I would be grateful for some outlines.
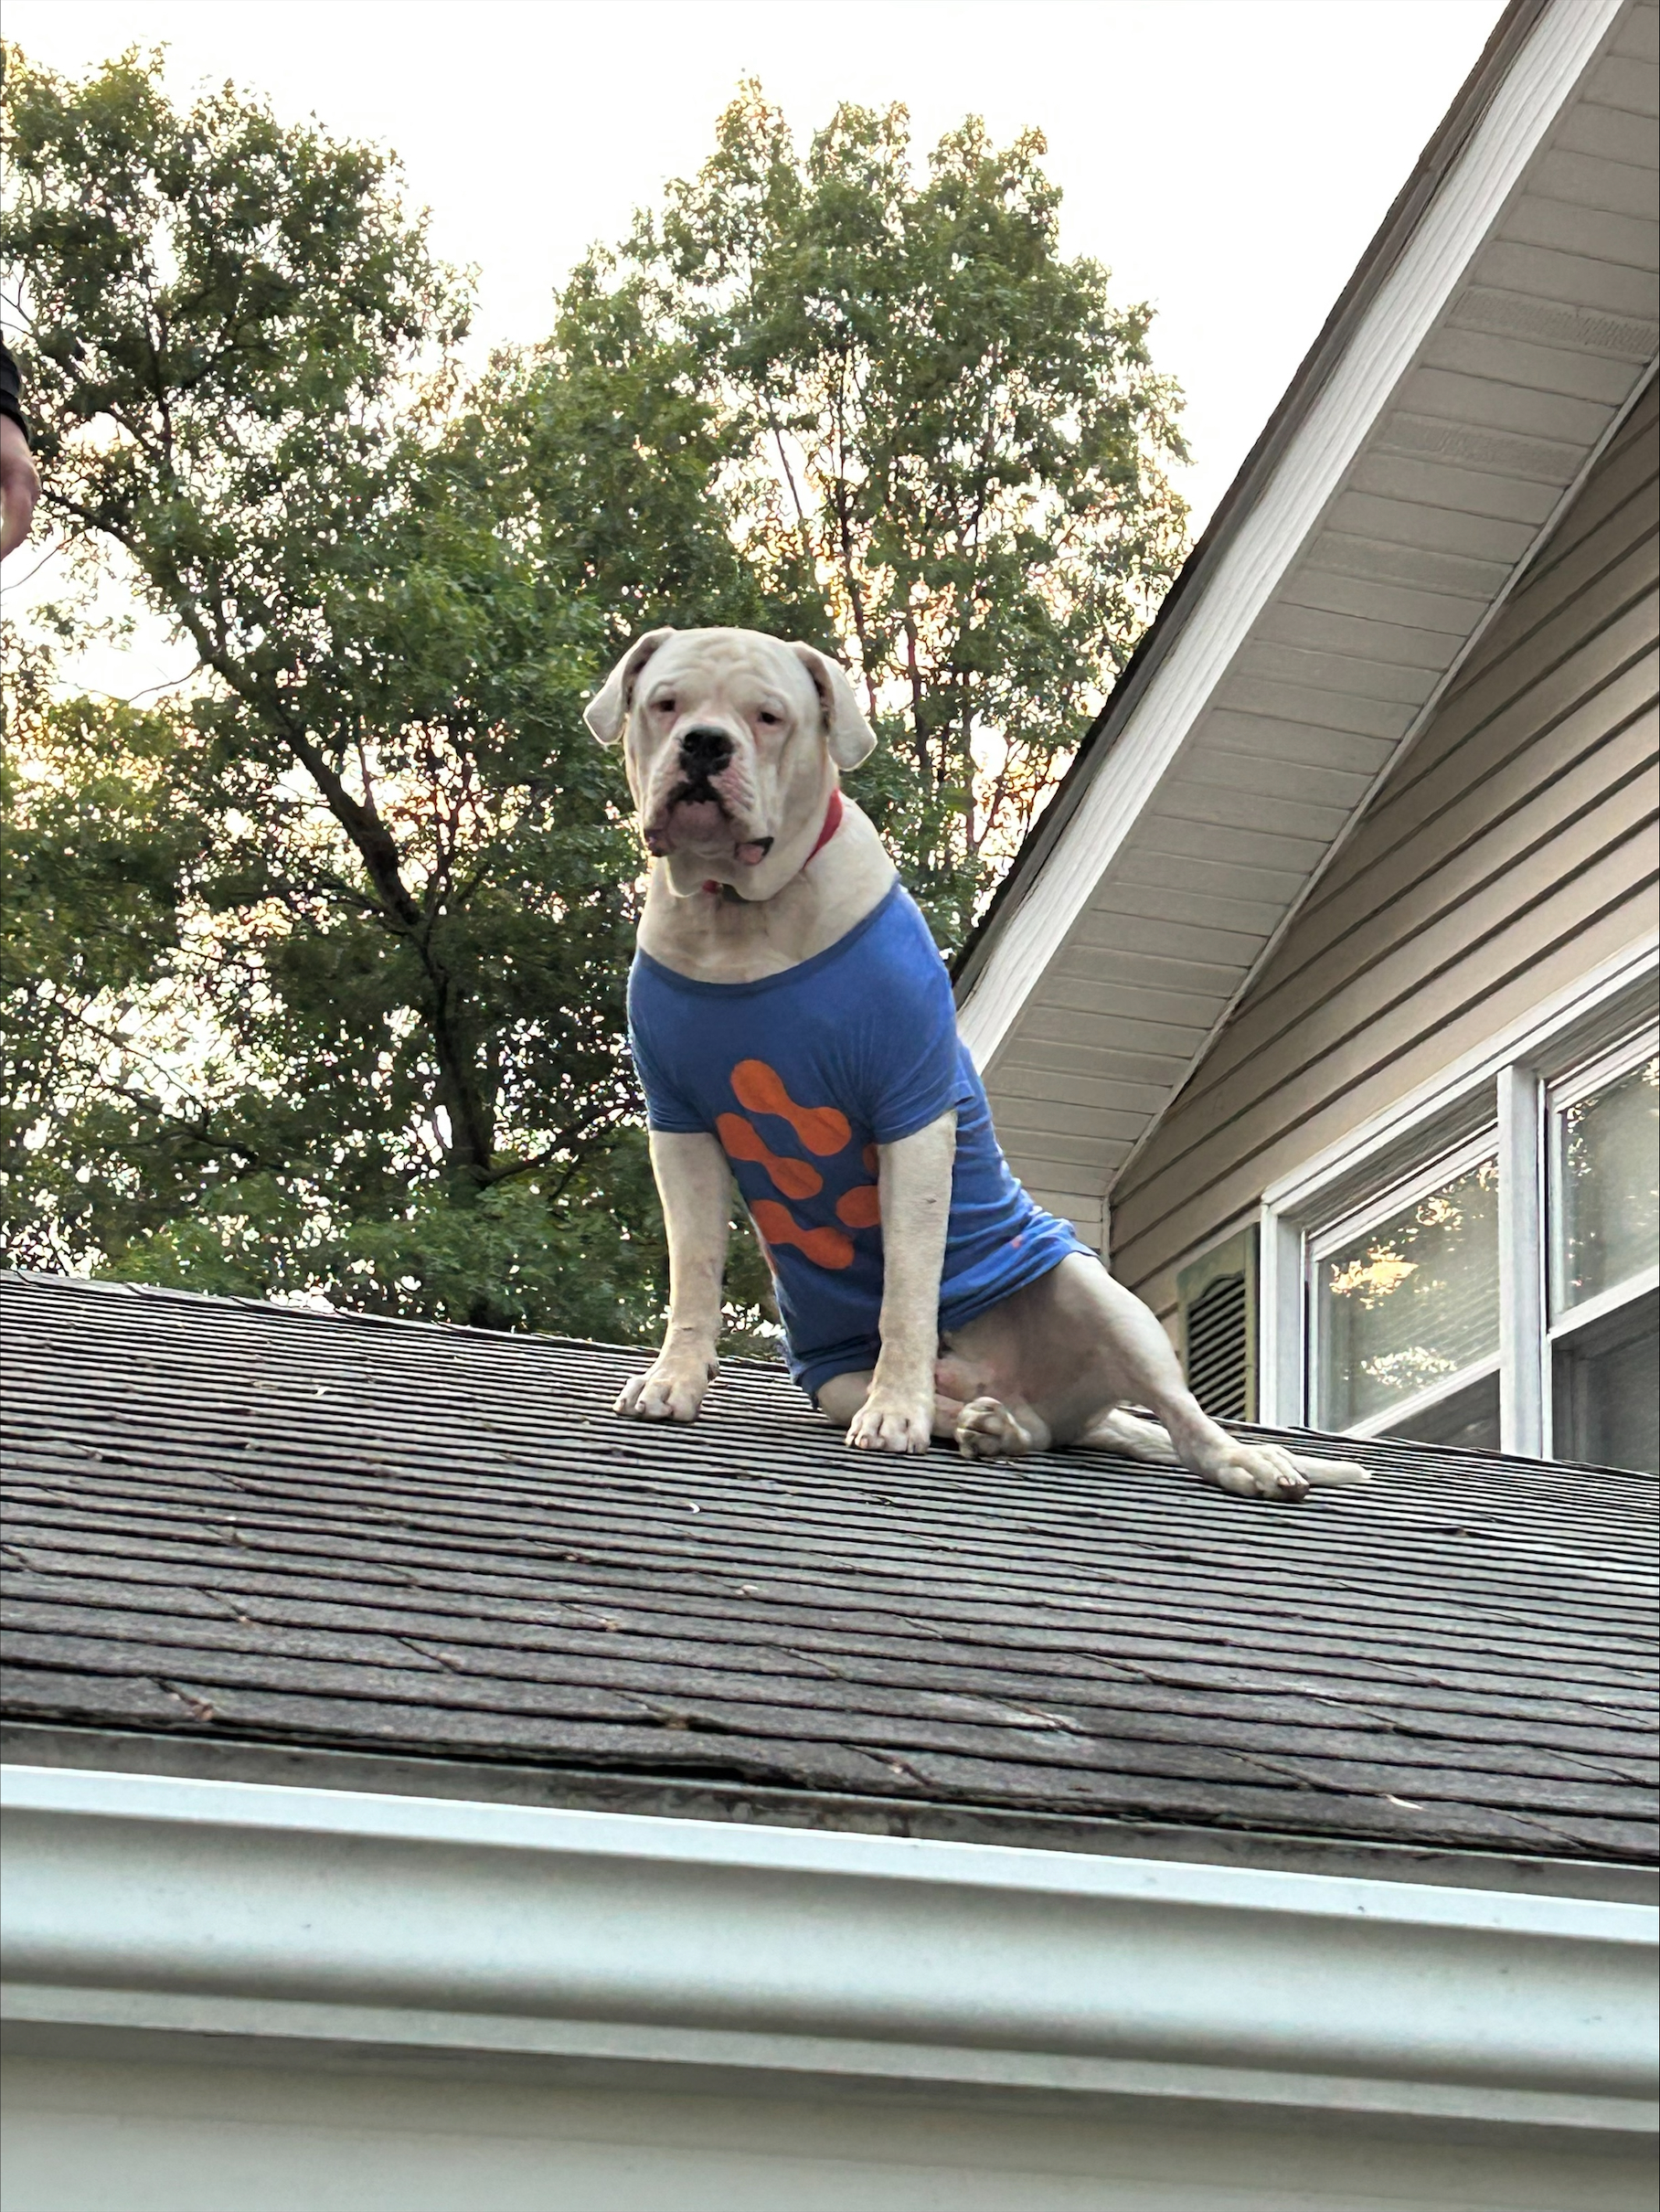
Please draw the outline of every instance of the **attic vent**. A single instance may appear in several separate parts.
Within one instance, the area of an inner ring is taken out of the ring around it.
[[[1177,1281],[1185,1367],[1189,1386],[1206,1411],[1223,1420],[1254,1420],[1257,1409],[1257,1232],[1252,1227],[1226,1240],[1180,1271]]]
[[[1219,1417],[1247,1419],[1248,1370],[1247,1329],[1249,1317],[1246,1287],[1242,1275],[1232,1275],[1212,1281],[1189,1309],[1186,1321],[1187,1368],[1190,1386],[1207,1410]]]

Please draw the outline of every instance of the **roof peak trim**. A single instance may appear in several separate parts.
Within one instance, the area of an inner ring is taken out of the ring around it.
[[[1629,0],[1517,0],[1367,253],[1332,316],[1114,691],[1068,777],[1029,836],[956,967],[963,1034],[984,1069],[1019,1014],[1035,975],[1064,938],[1282,580],[1493,229],[1561,109],[1615,32]]]

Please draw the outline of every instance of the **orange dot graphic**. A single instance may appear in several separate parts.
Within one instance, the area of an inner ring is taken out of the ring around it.
[[[835,1208],[837,1218],[851,1228],[868,1228],[879,1226],[881,1217],[878,1187],[872,1183],[852,1186],[837,1202]]]
[[[849,1239],[841,1230],[829,1227],[803,1228],[796,1223],[786,1208],[773,1200],[756,1200],[750,1209],[758,1229],[768,1247],[794,1246],[813,1263],[830,1270],[845,1269],[851,1264],[856,1254]]]
[[[864,1146],[861,1156],[866,1171],[874,1178],[879,1175],[879,1150],[874,1143]]]
[[[733,1067],[730,1084],[738,1102],[751,1112],[775,1115],[787,1121],[806,1150],[819,1156],[827,1156],[840,1151],[851,1142],[851,1127],[846,1117],[833,1108],[799,1107],[792,1099],[782,1079],[767,1062],[749,1058]]]
[[[804,1162],[773,1154],[749,1120],[736,1114],[722,1114],[718,1117],[718,1130],[721,1145],[729,1158],[763,1166],[775,1186],[788,1197],[800,1201],[815,1196],[823,1189],[823,1179],[816,1170]]]

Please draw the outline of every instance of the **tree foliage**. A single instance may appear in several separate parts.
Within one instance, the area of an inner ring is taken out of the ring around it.
[[[722,435],[666,348],[612,302],[463,394],[453,364],[465,304],[404,209],[391,165],[224,91],[178,113],[162,97],[156,66],[129,58],[80,88],[14,64],[7,92],[13,191],[5,248],[26,276],[24,365],[46,467],[46,504],[90,561],[119,560],[143,596],[195,645],[200,672],[185,702],[145,714],[27,688],[14,728],[9,984],[20,1109],[11,1126],[13,1255],[224,1288],[310,1290],[373,1309],[635,1334],[661,1299],[661,1262],[622,1028],[636,854],[611,764],[580,724],[581,701],[637,621],[779,620],[737,553],[708,484],[723,463]],[[612,504],[622,436],[632,457],[632,505]],[[620,431],[617,389],[638,401]]]
[[[780,112],[749,83],[718,120],[716,151],[694,180],[670,186],[660,213],[642,218],[622,263],[667,332],[690,341],[712,409],[744,438],[749,463],[740,501],[751,555],[770,570],[808,571],[826,592],[841,646],[890,743],[859,794],[882,819],[943,944],[957,942],[1154,609],[1183,550],[1185,511],[1168,484],[1167,463],[1183,456],[1176,388],[1149,361],[1146,306],[1116,307],[1100,265],[1059,253],[1058,190],[1043,174],[1038,132],[999,150],[975,118],[943,138],[917,178],[905,110],[842,105],[802,155]]]
[[[159,58],[131,54],[76,84],[10,56],[5,99],[10,186],[2,238],[49,516],[84,579],[121,580],[195,652],[194,676],[150,705],[78,696],[53,674],[51,622],[14,659],[7,785],[5,1250],[11,1259],[236,1292],[311,1294],[371,1311],[626,1337],[651,1330],[665,1292],[661,1242],[622,1027],[639,858],[614,763],[587,738],[580,707],[624,641],[657,622],[750,623],[841,652],[891,737],[858,783],[947,946],[958,937],[1155,599],[1181,533],[1162,466],[1178,450],[1172,388],[1148,364],[1145,310],[1112,308],[1099,268],[1061,259],[1037,136],[1000,152],[970,122],[913,177],[903,112],[842,108],[803,157],[752,86],[721,118],[715,156],[613,255],[595,252],[556,301],[548,341],[463,377],[466,285],[434,261],[389,156],[288,123],[229,88],[178,108],[163,93]],[[754,1326],[764,1279],[750,1258],[735,1287],[734,1326]]]

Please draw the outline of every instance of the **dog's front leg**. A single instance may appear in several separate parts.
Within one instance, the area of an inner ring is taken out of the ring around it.
[[[665,1216],[669,1257],[670,1297],[668,1324],[661,1351],[650,1370],[631,1379],[614,1403],[617,1413],[644,1420],[694,1420],[717,1369],[723,1276],[730,1218],[731,1180],[728,1160],[713,1135],[653,1131],[650,1139],[652,1163]]]
[[[847,1442],[856,1448],[897,1452],[925,1452],[933,1430],[940,1287],[949,1219],[957,1119],[952,1109],[920,1131],[879,1149],[879,1183],[884,1261],[883,1295],[879,1316],[880,1350],[868,1393],[847,1431]]]

